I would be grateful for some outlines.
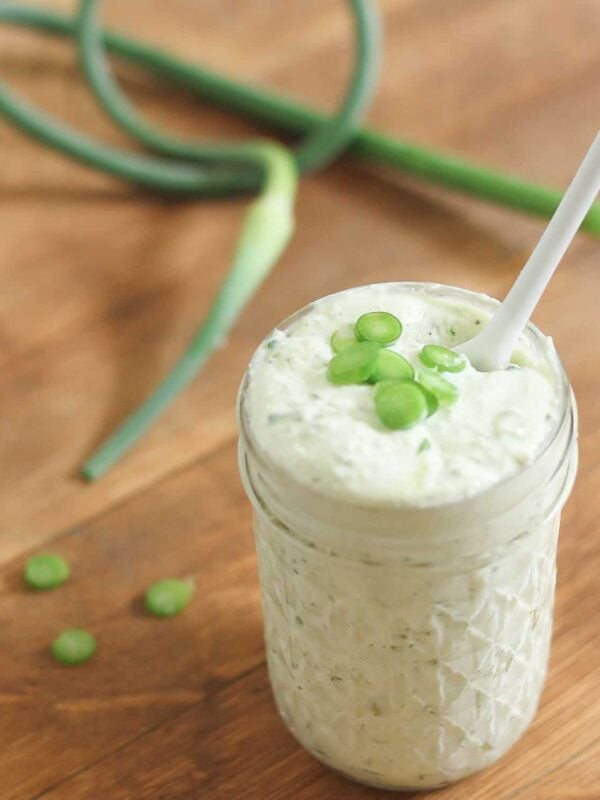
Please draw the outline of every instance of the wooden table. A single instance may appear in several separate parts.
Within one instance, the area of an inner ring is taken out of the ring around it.
[[[304,182],[298,202],[298,235],[276,271],[240,320],[227,346],[128,459],[104,480],[90,487],[76,477],[81,460],[164,374],[204,313],[228,262],[244,202],[176,202],[142,194],[63,160],[0,124],[0,443],[1,477],[0,797],[4,800],[47,800],[174,798],[336,800],[383,796],[338,778],[297,747],[276,716],[266,677],[250,509],[236,475],[234,397],[252,349],[275,322],[312,298],[350,285],[395,279],[444,281],[502,296],[542,230],[540,222],[395,176],[378,177],[347,160]],[[387,24],[383,80],[368,122],[375,126],[555,185],[566,183],[597,128],[600,92],[600,6],[596,0],[453,0],[380,0]],[[556,340],[576,389],[581,411],[581,470],[563,521],[552,667],[540,712],[529,732],[507,757],[484,774],[435,795],[448,800],[596,800],[600,799],[599,498],[600,408],[599,331],[600,245],[581,234],[550,288],[535,318]],[[186,56],[298,95],[323,108],[334,103],[349,65],[347,15],[341,2],[317,0],[203,0],[132,0],[107,5],[111,25]],[[81,83],[70,45],[2,27],[0,34],[0,76],[45,108],[107,142],[131,146],[103,117]],[[171,129],[194,135],[249,135],[254,129],[128,69],[123,83],[145,110]],[[186,613],[167,622],[149,618],[140,611],[140,594],[153,580],[168,575],[194,575],[198,594]],[[42,549],[61,553],[72,563],[73,579],[59,591],[38,595],[25,590],[20,576],[25,557]],[[48,656],[48,643],[66,626],[86,626],[100,641],[97,658],[78,669],[60,668]],[[75,3],[55,0],[53,7],[69,10]]]

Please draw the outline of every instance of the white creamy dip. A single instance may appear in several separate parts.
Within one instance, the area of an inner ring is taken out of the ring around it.
[[[258,350],[249,367],[250,380],[245,405],[250,431],[268,458],[290,472],[297,481],[338,498],[369,504],[389,503],[429,505],[464,499],[494,484],[531,462],[557,425],[562,400],[556,386],[559,367],[550,339],[543,358],[524,345],[517,357],[521,366],[482,374],[469,365],[463,372],[443,374],[458,387],[458,402],[447,408],[441,408],[425,421],[407,430],[390,431],[380,421],[375,412],[372,385],[332,385],[327,379],[327,366],[332,356],[330,340],[333,331],[350,329],[359,316],[370,311],[389,311],[401,320],[404,327],[401,337],[389,348],[405,356],[418,372],[423,366],[417,356],[424,345],[435,343],[450,348],[473,336],[486,323],[494,306],[489,298],[468,295],[461,301],[418,288],[383,284],[354,288],[319,300],[285,330],[275,330]]]
[[[389,311],[401,320],[405,330],[393,347],[419,369],[418,354],[425,343],[451,347],[474,335],[492,314],[496,302],[482,295],[431,284],[383,284],[352,289],[317,301],[267,338],[253,358],[240,395],[240,463],[242,478],[252,503],[262,591],[268,666],[276,703],[289,728],[306,748],[331,767],[365,783],[390,788],[436,787],[471,774],[498,759],[522,734],[534,715],[545,678],[552,623],[556,546],[561,509],[573,483],[577,460],[575,407],[551,341],[530,328],[514,357],[520,368],[481,374],[470,368],[444,376],[458,386],[458,401],[408,430],[386,430],[375,414],[372,385],[332,386],[326,376],[331,334],[369,311]]]

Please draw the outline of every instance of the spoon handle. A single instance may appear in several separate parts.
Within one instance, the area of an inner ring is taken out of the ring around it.
[[[600,133],[598,133],[589,149],[544,233],[488,327],[494,329],[500,360],[508,359],[521,333],[532,314],[542,294],[600,189]]]

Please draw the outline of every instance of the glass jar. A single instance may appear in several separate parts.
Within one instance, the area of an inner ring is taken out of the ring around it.
[[[242,384],[239,402],[239,459],[243,483],[254,508],[254,525],[261,583],[268,667],[276,704],[288,728],[305,748],[332,768],[362,783],[390,789],[422,789],[443,786],[488,766],[506,752],[524,732],[534,716],[545,679],[551,635],[557,540],[561,509],[571,489],[577,467],[577,407],[561,366],[563,413],[556,430],[536,460],[511,477],[464,501],[431,507],[367,507],[334,499],[303,485],[265,458],[247,425],[243,403],[249,377]],[[525,333],[530,345],[542,352],[546,339],[531,325]],[[303,310],[279,327],[290,325]]]

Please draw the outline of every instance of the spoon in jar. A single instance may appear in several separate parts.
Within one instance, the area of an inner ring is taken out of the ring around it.
[[[545,289],[582,222],[600,189],[600,133],[598,133],[537,245],[502,303],[484,329],[473,338],[454,348],[456,352],[466,355],[477,370],[488,371],[504,369],[509,365],[510,357],[519,338]]]

